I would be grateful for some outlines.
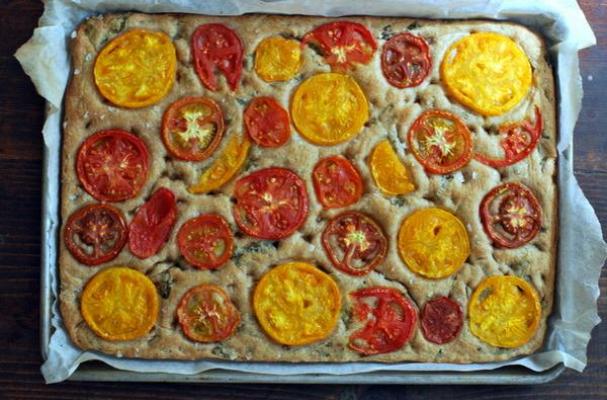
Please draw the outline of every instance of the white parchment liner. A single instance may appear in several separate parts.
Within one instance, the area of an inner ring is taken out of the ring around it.
[[[52,306],[52,325],[54,329],[49,346],[48,358],[41,369],[47,383],[59,382],[68,378],[83,361],[100,360],[116,368],[130,371],[193,374],[212,369],[218,369],[281,375],[314,373],[347,374],[374,371],[467,371],[495,369],[507,365],[521,365],[536,371],[546,370],[559,363],[581,372],[587,364],[586,351],[592,329],[600,322],[597,312],[598,284],[601,268],[607,256],[607,245],[603,240],[600,224],[592,207],[581,191],[566,156],[581,106],[582,90],[577,51],[597,43],[594,34],[575,0],[424,0],[381,0],[367,1],[345,0],[326,1],[318,0],[204,0],[46,0],[44,13],[30,40],[19,49],[15,55],[41,95],[47,100],[50,109],[43,130],[45,150],[49,156],[50,167],[44,178],[47,182],[48,218],[52,238],[60,225],[58,207],[59,165],[62,99],[70,71],[67,43],[75,28],[85,17],[97,13],[133,10],[147,12],[180,12],[219,15],[236,15],[251,12],[334,16],[351,15],[403,16],[423,18],[485,18],[514,20],[541,31],[548,38],[552,55],[556,61],[559,93],[559,135],[560,241],[555,310],[549,321],[549,331],[543,349],[536,354],[506,362],[462,365],[422,363],[383,364],[379,363],[344,363],[336,364],[308,363],[295,364],[275,363],[251,363],[220,361],[151,361],[117,358],[93,352],[82,352],[71,343],[63,326],[56,302]],[[56,299],[58,278],[56,268],[50,268],[52,291]],[[56,243],[45,243],[52,261],[56,259]]]

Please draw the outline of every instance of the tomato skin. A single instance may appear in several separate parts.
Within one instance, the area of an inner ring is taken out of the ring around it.
[[[149,162],[149,154],[146,146],[142,139],[126,131],[119,129],[110,129],[96,132],[85,140],[79,149],[76,160],[76,170],[79,181],[87,192],[96,199],[102,201],[116,202],[126,200],[135,197],[145,183],[148,174]]]
[[[214,91],[218,90],[217,78],[215,74],[216,69],[225,76],[229,86],[232,91],[237,91],[243,67],[243,46],[241,40],[233,30],[222,24],[215,23],[200,25],[192,35],[192,40],[191,44],[195,69],[201,81],[207,89]]]
[[[188,262],[198,269],[217,269],[226,263],[232,255],[234,246],[232,233],[229,225],[225,219],[219,215],[211,214],[205,214],[198,217],[190,219],[183,224],[180,229],[177,236],[177,241],[180,252]],[[214,253],[218,247],[222,252],[218,255]]]
[[[382,72],[387,81],[393,86],[399,88],[405,88],[418,86],[427,77],[432,66],[432,61],[430,56],[428,44],[423,38],[405,32],[396,35],[389,39],[384,45],[382,50],[381,59]]]
[[[445,296],[441,297],[437,297],[427,302],[422,309],[420,321],[421,329],[424,336],[427,340],[436,344],[444,344],[453,341],[459,334],[463,325],[463,312],[461,306],[455,301]]]
[[[139,208],[132,220],[129,226],[129,232],[128,241],[129,249],[137,258],[144,259],[153,256],[161,249],[168,239],[177,217],[177,210],[175,196],[171,190],[164,188],[160,188],[150,197],[148,201]]]
[[[262,239],[275,240],[288,237],[304,223],[308,212],[308,193],[304,182],[297,174],[286,168],[272,167],[256,171],[236,181],[234,195],[236,202],[233,208],[234,219],[241,230],[250,236]]]
[[[314,187],[318,201],[322,204],[325,209],[338,208],[346,207],[355,203],[360,199],[363,193],[363,184],[361,176],[358,170],[349,160],[342,156],[338,155],[324,158],[318,161],[313,171],[312,175]]]
[[[252,100],[247,107],[244,113],[244,122],[247,133],[251,140],[261,147],[270,148],[280,147],[288,141],[290,137],[290,130],[289,117],[287,111],[272,97],[267,96],[265,97],[258,97]]]
[[[118,255],[126,243],[128,234],[127,226],[122,213],[116,208],[109,205],[99,204],[89,204],[79,209],[68,217],[64,227],[64,242],[67,248],[75,259],[84,264],[91,266],[95,266],[112,260]],[[74,235],[78,236],[80,241],[90,246],[93,246],[93,254],[89,255],[78,244],[74,242]],[[104,244],[109,240],[111,246],[107,249],[103,250]]]
[[[380,354],[395,351],[403,347],[413,336],[417,321],[417,313],[410,301],[406,299],[404,295],[394,288],[377,286],[360,289],[349,295],[356,301],[353,311],[354,318],[359,321],[367,321],[365,326],[351,335],[349,339],[349,347],[354,350],[364,355]],[[369,297],[378,299],[375,306],[371,306],[362,300]],[[399,307],[401,314],[394,310],[394,306]]]

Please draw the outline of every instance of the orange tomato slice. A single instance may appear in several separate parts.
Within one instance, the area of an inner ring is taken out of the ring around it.
[[[415,185],[412,181],[411,176],[407,168],[401,161],[387,138],[378,143],[373,150],[368,161],[370,171],[376,184],[382,193],[388,196],[393,196],[411,193],[416,189]]]
[[[301,64],[301,48],[299,42],[279,37],[269,37],[262,40],[255,51],[255,71],[264,81],[268,82],[285,81],[294,77],[299,71]]]

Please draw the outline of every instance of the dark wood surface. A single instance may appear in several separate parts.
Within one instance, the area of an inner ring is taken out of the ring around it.
[[[589,363],[583,374],[567,371],[553,383],[532,387],[381,386],[227,385],[98,383],[65,383],[47,386],[43,382],[39,369],[42,360],[39,351],[39,274],[41,167],[44,103],[12,55],[17,48],[29,38],[42,11],[42,4],[33,0],[0,0],[0,399],[188,399],[298,399],[303,398],[353,400],[406,399],[600,399],[607,397],[607,323],[595,328],[588,351]],[[581,0],[582,5],[598,38],[598,46],[581,52],[581,68],[586,95],[575,139],[575,171],[582,187],[597,211],[603,227],[607,226],[607,112],[607,2],[603,0]],[[607,303],[605,296],[607,273],[602,273],[599,312],[603,319],[607,318]]]

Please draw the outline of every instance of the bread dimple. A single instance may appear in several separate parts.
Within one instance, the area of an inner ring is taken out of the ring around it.
[[[147,260],[138,260],[125,248],[115,260],[94,268],[79,264],[69,253],[60,237],[60,308],[68,333],[77,347],[115,355],[151,359],[190,359],[213,358],[256,361],[376,361],[385,362],[414,361],[466,363],[502,360],[534,352],[542,345],[546,327],[546,320],[552,309],[555,268],[557,223],[555,87],[545,45],[541,38],[526,28],[512,23],[476,21],[418,21],[402,18],[347,17],[368,27],[378,42],[379,49],[392,34],[408,30],[429,42],[433,65],[429,76],[416,88],[398,89],[389,85],[382,74],[378,49],[368,66],[357,66],[350,72],[366,94],[370,107],[370,119],[363,131],[351,140],[335,146],[319,147],[304,140],[291,125],[292,139],[279,149],[262,149],[253,145],[241,176],[268,166],[282,166],[292,170],[305,180],[311,207],[305,223],[290,237],[279,242],[261,241],[237,234],[234,256],[221,270],[203,271],[192,268],[179,255],[176,244],[177,229],[188,219],[209,211],[224,216],[236,233],[230,202],[234,180],[210,195],[193,195],[187,190],[214,158],[196,164],[170,158],[159,137],[162,113],[170,103],[185,95],[206,95],[220,103],[226,118],[226,134],[216,154],[226,145],[229,136],[242,134],[242,113],[251,97],[271,94],[288,111],[291,94],[303,79],[331,69],[316,52],[307,46],[302,49],[302,70],[293,80],[268,84],[255,75],[253,64],[255,47],[265,37],[276,35],[298,38],[328,18],[255,15],[228,18],[185,15],[114,14],[90,18],[79,27],[71,45],[73,73],[66,95],[63,139],[61,215],[64,220],[82,205],[96,201],[80,187],[74,168],[76,151],[86,137],[101,129],[120,128],[131,131],[144,140],[152,158],[148,180],[137,198],[114,204],[130,221],[136,209],[160,186],[172,189],[178,200],[178,220],[166,246]],[[398,351],[364,358],[346,346],[354,327],[350,317],[352,303],[347,293],[364,287],[383,285],[398,288],[420,309],[432,297],[446,294],[459,301],[466,317],[468,299],[474,287],[487,275],[512,274],[527,278],[536,286],[542,302],[542,318],[539,331],[527,345],[514,349],[496,349],[472,335],[466,322],[457,340],[441,346],[426,341],[418,328],[412,340]],[[335,332],[323,342],[291,349],[273,342],[261,330],[251,309],[251,293],[257,281],[269,268],[287,260],[308,260],[331,275],[341,288],[343,307]],[[536,104],[542,111],[545,129],[537,150],[517,164],[498,171],[473,160],[463,169],[448,176],[428,175],[407,149],[406,134],[413,121],[426,109],[436,107],[455,112],[480,139],[489,128],[530,116]],[[439,67],[443,53],[455,40],[473,31],[495,31],[511,37],[525,50],[533,67],[533,87],[527,97],[507,114],[482,118],[449,98],[440,82]],[[384,263],[366,277],[352,277],[334,269],[322,248],[319,237],[328,219],[338,214],[341,210],[323,210],[317,202],[309,174],[318,158],[341,153],[353,160],[363,176],[365,191],[361,200],[348,209],[365,211],[381,225],[389,238],[389,252]],[[91,75],[96,55],[110,39],[135,26],[164,31],[175,41],[178,63],[174,87],[166,97],[153,106],[132,110],[110,106],[97,92]],[[142,339],[125,342],[111,342],[100,339],[86,326],[79,312],[82,287],[97,272],[110,265],[127,265],[145,273],[157,284],[161,298],[160,316],[156,327]],[[402,220],[414,210],[434,205],[448,209],[464,221],[470,237],[471,255],[459,272],[442,280],[428,280],[410,271],[397,255],[396,238]],[[499,250],[492,247],[482,228],[478,208],[483,195],[502,181],[520,181],[534,191],[543,209],[542,230],[531,244],[512,250]],[[202,344],[189,341],[176,324],[174,314],[179,299],[191,287],[208,282],[218,284],[226,290],[241,313],[242,321],[235,334],[222,343]],[[210,22],[222,22],[237,32],[245,48],[245,66],[239,90],[233,93],[228,88],[222,77],[219,92],[205,90],[193,69],[189,38],[198,25]],[[370,176],[366,160],[373,146],[387,137],[410,170],[418,190],[404,197],[390,198],[381,195]]]

